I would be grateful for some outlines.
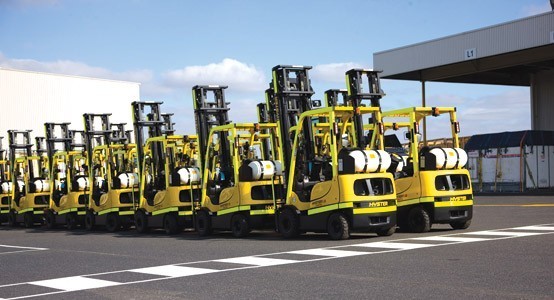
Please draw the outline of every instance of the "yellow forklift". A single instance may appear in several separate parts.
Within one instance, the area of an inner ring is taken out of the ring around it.
[[[469,172],[465,167],[468,159],[467,154],[459,145],[458,133],[460,132],[460,127],[456,117],[456,107],[410,107],[384,112],[383,116],[387,122],[385,124],[388,129],[399,130],[404,130],[409,142],[409,148],[407,157],[403,158],[398,155],[393,155],[393,165],[400,165],[395,181],[397,190],[398,216],[398,223],[401,228],[413,232],[425,232],[429,231],[433,223],[445,223],[456,229],[465,229],[470,226],[472,217],[473,195]],[[449,121],[453,147],[420,147],[420,122],[426,118],[434,118],[443,115],[449,116]]]
[[[390,235],[394,233],[396,225],[396,193],[392,174],[387,171],[391,163],[390,155],[383,150],[383,130],[377,130],[370,136],[377,148],[369,148],[370,142],[364,133],[363,116],[371,116],[372,122],[382,129],[379,102],[383,95],[376,72],[364,70],[352,70],[347,72],[348,102],[352,105],[314,108],[311,98],[313,93],[307,71],[312,67],[279,65],[273,68],[273,88],[284,160],[284,171],[286,182],[284,194],[285,204],[280,206],[278,214],[278,230],[285,238],[291,238],[303,232],[327,232],[331,239],[347,239],[352,231],[367,232],[374,232],[380,235]],[[343,145],[342,138],[345,134],[354,137],[348,146]],[[365,94],[362,89],[364,77],[369,88]],[[370,100],[372,106],[364,106],[363,100]]]
[[[67,229],[72,230],[84,224],[85,207],[90,193],[90,185],[88,175],[88,165],[84,140],[84,131],[69,130],[70,123],[45,123],[45,127],[47,150],[51,182],[51,186],[49,206],[44,212],[44,218],[47,228],[51,229],[61,224],[65,224]]]
[[[33,152],[30,134],[32,130],[17,131],[19,130],[9,130],[8,135],[10,151],[10,176],[12,179],[12,190],[10,208],[8,222],[10,226],[15,226],[23,222],[24,226],[28,228],[32,227],[38,223],[42,224],[44,210],[48,208],[50,193],[50,184],[48,168],[48,160],[45,149],[41,146],[45,138],[36,138],[36,151]]]
[[[201,193],[201,171],[197,165],[199,156],[196,135],[175,135],[169,113],[162,116],[160,109],[162,102],[132,102],[135,139],[137,146],[137,153],[139,165],[140,183],[139,204],[134,215],[135,226],[137,231],[142,233],[153,227],[162,227],[167,234],[175,234],[186,228],[194,228],[193,216],[195,207],[199,205]]]
[[[4,137],[0,137],[0,224],[8,222],[8,215],[10,211],[10,205],[12,189],[12,185],[9,168],[8,155],[7,151],[3,147],[2,141]]]
[[[139,200],[139,183],[136,147],[131,141],[130,131],[125,131],[125,123],[110,123],[109,118],[112,114],[83,114],[84,119],[88,161],[91,170],[89,174],[89,181],[93,183],[92,190],[89,194],[85,216],[85,228],[90,231],[100,226],[105,226],[106,230],[110,232],[130,228],[133,223],[133,216]]]
[[[197,232],[202,236],[208,235],[213,229],[231,231],[234,237],[246,237],[252,229],[270,229],[275,227],[274,207],[281,199],[280,193],[282,189],[282,164],[275,144],[277,133],[277,125],[273,123],[233,123],[228,120],[228,108],[224,93],[226,86],[193,86],[193,96],[196,125],[200,149],[206,152],[201,164],[204,169],[202,185],[202,197],[201,207],[197,212]]]

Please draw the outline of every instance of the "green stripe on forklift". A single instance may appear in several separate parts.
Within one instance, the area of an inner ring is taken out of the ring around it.
[[[86,215],[86,211],[79,211],[78,210],[77,215]]]
[[[397,210],[396,206],[389,206],[387,207],[383,207],[365,208],[361,208],[353,209],[353,213],[356,214],[368,214],[379,213],[392,212],[396,212]]]
[[[250,211],[250,215],[273,215],[275,214],[275,210],[273,209],[265,209],[261,210],[252,210]]]
[[[186,216],[191,215],[194,213],[191,211],[179,211],[178,215],[182,216]]]
[[[134,211],[119,211],[119,215],[134,215]]]
[[[469,206],[473,205],[473,200],[466,200],[464,201],[447,201],[435,202],[435,207],[452,207],[465,206]]]
[[[397,201],[397,206],[405,206],[410,205],[427,202],[427,203],[431,203],[434,202],[434,197],[420,197],[422,198],[408,199],[410,200]]]
[[[33,211],[33,208],[28,208],[26,209],[21,210],[17,211],[16,210],[17,214],[21,214],[31,211]]]
[[[240,211],[250,210],[250,206],[238,206],[231,208],[222,210],[217,212],[217,215],[222,215],[235,212]]]
[[[108,213],[115,212],[119,211],[119,208],[110,208],[112,209],[108,209],[98,212],[98,215],[103,215]]]
[[[62,215],[70,212],[74,212],[78,210],[77,208],[71,208],[69,209],[63,210],[58,212],[59,215]]]
[[[343,209],[348,208],[352,208],[353,206],[353,202],[341,202],[343,203],[334,204],[321,207],[308,210],[308,215],[318,214],[321,213],[329,211]]]
[[[168,208],[152,212],[152,215],[157,215],[164,214],[169,212],[178,211],[178,207],[171,207],[169,208]]]
[[[5,213],[9,213],[9,210],[0,210],[0,213],[4,214]]]
[[[38,215],[44,214],[44,211],[40,210],[38,211],[33,211],[33,214]]]

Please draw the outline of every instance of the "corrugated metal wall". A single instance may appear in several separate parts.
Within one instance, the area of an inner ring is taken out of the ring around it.
[[[518,20],[430,41],[395,49],[375,53],[373,59],[375,69],[383,70],[382,78],[389,75],[444,65],[464,61],[465,50],[475,48],[476,54],[474,58],[479,58],[550,44],[550,32],[554,30],[554,11],[544,14]]]
[[[84,130],[82,114],[87,113],[112,113],[112,122],[127,122],[127,129],[132,129],[131,102],[140,100],[138,83],[69,76],[5,69],[0,69],[0,136],[6,136],[9,129],[16,129],[20,130],[29,129],[33,130],[32,136],[44,136],[44,122],[71,122],[71,129]]]
[[[533,74],[531,82],[531,103],[532,125],[532,129],[537,130],[554,130],[554,72],[550,71],[544,71]]]

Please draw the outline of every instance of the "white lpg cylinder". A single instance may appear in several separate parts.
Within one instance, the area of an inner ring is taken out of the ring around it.
[[[89,185],[89,181],[87,177],[80,177],[76,179],[77,186],[78,187],[76,187],[78,191],[84,191],[84,190],[88,189]]]
[[[102,177],[95,177],[94,182],[94,186],[99,189],[102,189],[103,183],[104,185],[105,179]]]
[[[258,180],[266,180],[271,179],[274,175],[278,175],[278,176],[282,174],[282,166],[281,162],[277,161],[263,160],[258,161],[253,161],[248,164],[248,166],[252,171],[252,175],[253,179]]]
[[[43,179],[39,179],[34,181],[35,189],[36,189],[36,193],[45,192],[51,191],[50,190],[50,185],[49,181]]]
[[[436,168],[439,169],[445,168],[446,169],[452,169],[456,167],[456,166],[461,167],[465,166],[468,160],[467,153],[463,149],[459,148],[435,148],[430,150],[430,153],[436,157]]]
[[[391,163],[391,158],[389,153],[385,151],[381,150],[352,150],[349,154],[354,160],[355,172],[362,172],[369,173],[378,171],[386,171],[390,167]]]
[[[139,183],[139,179],[138,174],[129,172],[128,172],[118,175],[118,179],[119,179],[121,184],[121,188],[126,188],[137,187]]]
[[[8,194],[12,192],[13,185],[12,182],[3,182],[0,189],[2,194]]]
[[[201,178],[201,174],[199,169],[196,167],[183,167],[176,172],[178,173],[180,180],[180,184],[187,184],[196,183],[200,182]]]
[[[20,180],[17,180],[18,184],[17,184],[19,191],[19,192],[23,192],[25,189],[25,185],[24,181]]]

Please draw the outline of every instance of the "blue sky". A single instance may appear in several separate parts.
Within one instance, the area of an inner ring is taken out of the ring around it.
[[[300,1],[152,1],[130,0],[111,1],[75,0],[0,0],[0,67],[4,67],[141,82],[141,100],[163,100],[165,111],[176,113],[176,127],[180,133],[187,134],[193,126],[191,87],[196,84],[229,84],[227,97],[231,104],[231,119],[238,122],[255,121],[255,104],[263,100],[263,91],[270,79],[272,67],[278,64],[297,64],[314,66],[312,78],[316,98],[322,98],[324,89],[344,87],[343,73],[351,67],[372,67],[372,53],[458,33],[545,12],[551,10],[549,0],[492,0],[436,1],[432,0]],[[427,83],[428,105],[458,106],[463,135],[490,132],[530,129],[529,88],[459,84]],[[420,84],[415,82],[383,80],[382,87],[388,95],[381,101],[384,109],[418,105],[420,100]],[[442,131],[430,129],[430,137],[441,137]]]

